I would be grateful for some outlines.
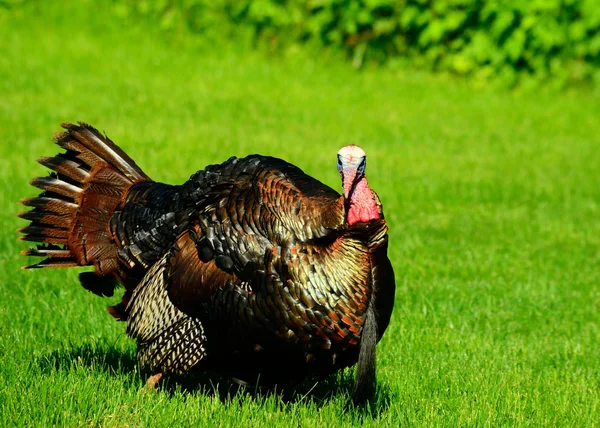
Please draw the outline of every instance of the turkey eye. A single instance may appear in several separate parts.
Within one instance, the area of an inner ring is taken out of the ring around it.
[[[343,168],[342,167],[342,162],[340,157],[338,155],[337,162],[338,171],[341,173]]]
[[[363,159],[359,165],[357,170],[358,172],[358,174],[362,175],[364,172],[366,165],[366,158],[363,158]]]

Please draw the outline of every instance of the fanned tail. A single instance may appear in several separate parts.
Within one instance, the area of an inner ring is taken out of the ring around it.
[[[87,124],[79,122],[79,124],[63,123],[66,132],[58,133],[53,140],[66,151],[53,157],[41,157],[38,162],[53,171],[48,177],[35,178],[29,183],[43,191],[37,197],[24,199],[20,203],[34,209],[18,214],[21,218],[31,221],[29,225],[18,230],[23,234],[19,239],[39,243],[36,248],[24,250],[23,254],[29,256],[44,257],[43,261],[24,267],[24,269],[94,265],[96,274],[90,272],[81,274],[80,278],[83,286],[98,295],[111,295],[116,280],[110,274],[118,270],[117,247],[110,233],[110,219],[115,209],[133,183],[150,179],[135,163],[132,159],[109,139]]]

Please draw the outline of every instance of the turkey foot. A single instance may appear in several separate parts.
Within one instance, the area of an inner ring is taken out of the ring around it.
[[[153,391],[160,380],[162,378],[163,374],[159,372],[159,373],[149,377],[144,388],[148,391]]]

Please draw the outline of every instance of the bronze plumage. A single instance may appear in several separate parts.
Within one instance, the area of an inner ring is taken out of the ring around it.
[[[21,239],[41,243],[34,249],[24,250],[24,254],[45,258],[28,268],[48,267],[93,266],[96,270],[79,274],[83,287],[100,296],[112,296],[118,282],[125,286],[122,301],[107,310],[116,318],[127,322],[127,333],[137,340],[140,364],[156,373],[186,373],[192,369],[212,370],[246,382],[284,385],[297,383],[308,377],[322,377],[358,362],[354,402],[364,401],[375,389],[375,346],[388,326],[394,302],[394,274],[387,253],[387,228],[379,198],[369,187],[364,174],[366,157],[360,148],[348,145],[338,152],[338,167],[342,180],[343,196],[284,160],[255,154],[241,159],[233,157],[221,164],[208,166],[177,187],[152,181],[118,146],[87,124],[67,124],[54,141],[67,151],[52,158],[41,158],[39,162],[54,171],[49,177],[34,179],[31,184],[43,190],[39,196],[21,201],[34,209],[19,215],[32,223],[21,229]]]

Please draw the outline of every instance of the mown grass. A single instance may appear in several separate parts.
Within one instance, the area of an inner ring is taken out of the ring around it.
[[[371,70],[358,73],[332,58],[310,58],[298,51],[274,58],[226,44],[204,43],[179,33],[165,38],[146,24],[113,20],[111,10],[89,1],[80,6],[34,5],[0,12],[0,183],[0,275],[0,425],[205,426],[370,426],[425,425],[594,426],[600,418],[599,292],[600,272],[600,103],[597,95],[584,93],[511,94],[472,88],[467,84],[427,75]],[[62,121],[86,120],[110,134],[152,178],[178,184],[207,164],[255,152],[283,157],[332,186],[339,187],[334,153],[347,142],[361,143],[369,155],[369,181],[382,199],[390,227],[391,255],[397,276],[396,305],[392,323],[378,348],[380,395],[372,411],[344,411],[351,373],[289,396],[237,390],[221,380],[218,388],[205,381],[200,388],[187,381],[173,381],[154,393],[145,393],[135,358],[134,343],[124,335],[124,325],[113,321],[103,308],[117,299],[100,299],[78,287],[75,270],[19,271],[27,260],[17,253],[27,245],[16,241],[18,199],[37,193],[26,184],[31,177],[46,173],[34,159],[57,152],[49,138]]]

